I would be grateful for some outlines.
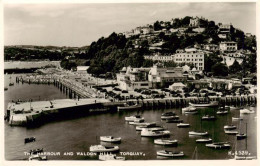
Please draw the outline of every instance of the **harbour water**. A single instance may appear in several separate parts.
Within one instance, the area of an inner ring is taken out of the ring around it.
[[[179,159],[189,160],[194,159],[193,155],[196,145],[198,159],[204,160],[207,159],[231,159],[229,152],[248,150],[252,156],[256,156],[257,152],[256,143],[257,145],[256,113],[252,114],[243,115],[244,119],[240,126],[239,121],[232,121],[232,117],[240,117],[239,109],[231,110],[228,115],[217,116],[217,121],[200,121],[201,116],[207,113],[214,114],[215,109],[209,108],[199,110],[199,114],[193,115],[183,115],[180,108],[172,109],[166,109],[162,108],[160,109],[135,111],[119,113],[111,113],[92,115],[75,119],[71,119],[55,121],[48,123],[36,128],[14,127],[9,126],[5,121],[5,160],[25,160],[29,158],[24,154],[32,149],[43,148],[45,152],[52,152],[53,155],[48,156],[48,160],[97,160],[99,156],[89,156],[89,146],[100,144],[99,136],[112,135],[116,137],[122,137],[122,142],[117,144],[120,148],[120,152],[142,152],[142,155],[135,153],[131,155],[131,153],[118,153],[118,155],[125,154],[126,160],[144,160],[165,159],[156,157],[156,151],[164,149],[175,151],[183,151],[185,156]],[[31,99],[36,100],[49,100],[61,98],[68,98],[60,90],[52,85],[18,84],[15,83],[14,86],[8,86],[10,75],[5,75],[5,86],[9,88],[5,92],[5,106],[12,100],[27,100]],[[177,147],[167,147],[154,145],[152,138],[141,137],[139,132],[135,130],[135,127],[125,122],[124,118],[134,114],[139,114],[143,116],[147,122],[155,122],[159,125],[163,126],[171,132],[170,138],[177,139],[179,143]],[[203,144],[198,144],[194,141],[199,137],[189,137],[188,132],[194,130],[204,130],[209,132],[212,139],[216,142],[229,141],[232,147],[227,150],[221,150],[209,149]],[[175,123],[167,123],[160,118],[161,114],[170,111],[175,111],[185,123],[190,123],[192,127],[186,128],[178,128]],[[224,133],[223,126],[232,123],[237,126],[242,132],[246,132],[245,124],[247,123],[247,130],[248,138],[246,139],[237,141],[235,135],[227,135]],[[37,137],[35,142],[24,144],[24,137]],[[15,82],[16,75],[12,75],[12,82]],[[107,142],[105,145],[114,145]],[[67,152],[72,155],[64,155]],[[83,152],[78,155],[77,152]]]

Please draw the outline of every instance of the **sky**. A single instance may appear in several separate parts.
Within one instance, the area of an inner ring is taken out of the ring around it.
[[[39,45],[44,46],[48,45],[59,46],[72,46],[79,47],[89,45],[103,36],[106,37],[113,32],[118,33],[128,31],[136,27],[148,24],[152,24],[156,21],[169,21],[173,18],[182,18],[186,16],[201,16],[216,23],[232,23],[233,26],[242,30],[247,33],[256,34],[256,4],[253,2],[248,3],[244,2],[233,2],[189,3],[147,3],[107,4],[64,4],[59,3],[55,4],[18,4],[14,3],[8,4],[4,4],[4,45]]]

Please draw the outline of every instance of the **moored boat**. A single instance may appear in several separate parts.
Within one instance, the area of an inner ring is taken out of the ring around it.
[[[254,110],[250,110],[245,108],[241,108],[243,109],[240,109],[240,114],[251,114],[256,112]]]
[[[201,120],[216,120],[216,117],[212,115],[213,116],[207,115],[203,115],[205,116],[202,116]]]
[[[163,139],[155,139],[154,142],[155,144],[160,145],[169,145],[167,146],[173,145],[171,146],[176,145],[178,144],[178,140]]]
[[[221,149],[226,149],[230,148],[231,145],[227,142],[213,142],[215,143],[206,144],[205,146],[210,148]]]
[[[35,155],[30,155],[29,160],[30,161],[40,161],[47,160],[47,156],[41,156],[38,154],[33,154]]]
[[[136,126],[136,131],[140,131],[144,128],[148,128],[149,130],[156,131],[162,131],[165,129],[163,127],[157,126],[148,127],[144,126]]]
[[[159,156],[170,157],[180,157],[184,156],[184,153],[182,151],[178,152],[169,151],[165,150],[159,150],[161,151],[157,151],[157,155]]]
[[[225,125],[224,128],[226,130],[231,130],[236,129],[236,126],[234,125]]]
[[[219,115],[224,115],[228,114],[228,111],[224,110],[220,110],[215,113]]]
[[[149,126],[152,125],[150,126],[155,125],[157,124],[154,122],[129,122],[130,125],[141,126]]]
[[[179,119],[179,116],[173,115],[175,116],[169,116],[161,117],[162,120],[175,119]]]
[[[225,134],[234,135],[238,133],[238,131],[234,130],[224,130]]]
[[[99,155],[99,160],[104,161],[110,160],[123,161],[125,160],[125,157],[121,156],[111,155],[113,154],[108,154],[106,155]]]
[[[200,136],[204,136],[208,135],[208,132],[199,132],[193,131],[189,131],[189,135]]]
[[[42,153],[43,152],[43,148],[38,148],[40,149],[34,149],[29,151],[30,154],[35,154]]]
[[[125,117],[125,121],[131,121],[140,120],[144,120],[144,118],[139,115],[131,115],[133,116]]]
[[[129,121],[129,124],[132,125],[141,124],[139,123],[144,124],[144,119],[138,119],[140,120]]]
[[[232,117],[232,121],[244,120],[243,119],[242,117]]]
[[[247,134],[243,133],[238,133],[236,134],[237,140],[245,139],[247,136]]]
[[[189,107],[182,108],[182,112],[187,114],[191,113],[189,114],[196,113],[197,113],[196,108],[197,107],[191,106],[187,106]]]
[[[121,137],[105,136],[100,136],[100,141],[107,142],[121,142]]]
[[[210,138],[203,138],[199,139],[196,139],[196,142],[199,143],[208,143],[212,142],[212,139]]]
[[[90,148],[90,152],[98,152],[96,153],[101,152],[114,152],[119,151],[119,146],[110,146],[112,147],[101,145],[91,145]]]
[[[166,112],[162,114],[161,117],[162,120],[168,119],[168,118],[176,116],[176,113],[174,112]]]
[[[178,122],[177,127],[181,128],[190,127],[190,124],[186,123],[179,123]]]
[[[198,103],[191,103],[190,101],[189,105],[195,107],[214,107],[218,106],[218,101],[207,101],[205,102],[201,101]]]
[[[167,118],[166,123],[182,123],[184,121],[180,119],[168,119]]]
[[[154,131],[147,129],[142,129],[141,134],[141,136],[148,137],[153,137],[166,136],[170,135],[170,131],[166,130],[162,131]]]
[[[34,137],[28,137],[30,138],[25,138],[24,141],[25,144],[28,143],[36,141],[36,138]]]
[[[117,109],[119,111],[129,110],[133,110],[138,109],[142,107],[142,105],[140,104],[129,105],[125,103],[124,106],[118,106]]]

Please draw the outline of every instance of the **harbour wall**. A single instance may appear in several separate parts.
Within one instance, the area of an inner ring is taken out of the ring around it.
[[[43,111],[39,111],[27,114],[27,113],[14,114],[14,110],[7,110],[7,120],[11,126],[22,126],[33,127],[38,126],[51,121],[58,120],[63,120],[82,117],[87,116],[91,114],[110,113],[117,111],[117,106],[121,106],[125,103],[134,104],[142,104],[142,110],[149,109],[156,109],[177,108],[181,108],[189,105],[189,102],[196,103],[209,100],[212,101],[218,101],[220,106],[225,105],[241,106],[253,104],[256,104],[257,100],[256,96],[234,96],[232,97],[220,97],[202,98],[204,97],[196,98],[180,98],[154,99],[132,100],[112,102],[97,103],[80,105],[59,108],[53,109],[50,108]]]

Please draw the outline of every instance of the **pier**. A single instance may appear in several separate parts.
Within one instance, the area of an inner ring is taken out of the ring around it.
[[[91,113],[110,112],[115,112],[117,107],[117,106],[121,106],[125,103],[134,104],[138,103],[141,104],[143,109],[152,109],[177,108],[181,108],[189,105],[189,102],[196,103],[200,101],[204,101],[208,100],[213,101],[218,101],[220,106],[224,105],[228,105],[241,106],[252,104],[256,104],[257,100],[255,94],[250,96],[243,96],[221,97],[216,97],[206,98],[202,97],[198,98],[193,97],[185,98],[176,98],[154,99],[131,100],[123,101],[111,102],[110,100],[102,98],[74,99],[64,99],[49,101],[20,102],[9,103],[7,109],[6,115],[6,119],[10,125],[15,126],[25,126],[36,123],[40,122],[42,124],[51,119],[55,119],[55,116],[60,117],[73,116],[77,115],[84,116],[91,112]]]

